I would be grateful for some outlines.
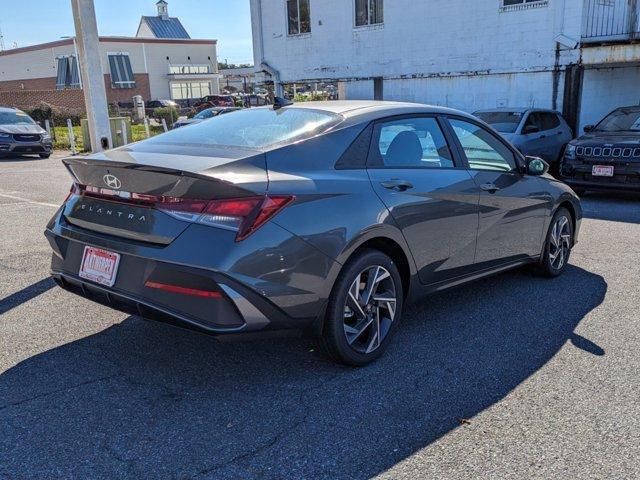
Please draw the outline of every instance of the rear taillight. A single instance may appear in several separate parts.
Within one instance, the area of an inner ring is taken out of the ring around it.
[[[294,200],[294,196],[271,196],[267,195],[229,199],[209,200],[190,199],[177,197],[148,195],[74,184],[71,189],[70,196],[77,195],[157,209],[179,219],[227,229],[237,231],[236,241],[241,241],[249,236]]]
[[[202,216],[198,219],[199,223],[231,229],[237,231],[236,241],[240,241],[249,236],[294,200],[294,196],[260,196],[235,199],[214,200],[208,204]]]

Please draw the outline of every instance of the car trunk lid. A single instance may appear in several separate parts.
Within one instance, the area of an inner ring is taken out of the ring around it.
[[[211,200],[248,197],[265,194],[267,187],[267,177],[264,154],[255,150],[164,146],[161,150],[155,146],[146,146],[144,150],[118,149],[87,157],[73,157],[62,160],[74,179],[76,185],[65,206],[64,215],[67,222],[81,228],[109,235],[145,242],[160,244],[168,244],[187,228],[191,219]]]

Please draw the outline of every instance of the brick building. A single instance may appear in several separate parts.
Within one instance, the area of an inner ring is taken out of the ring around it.
[[[423,1],[401,0],[251,0],[254,58],[257,70],[270,73],[270,80],[283,84],[338,81],[341,98],[400,100],[444,105],[469,111],[503,106],[552,108],[562,111],[575,128],[595,122],[617,106],[639,104],[637,89],[640,78],[640,3],[635,0],[441,0]]]
[[[216,40],[191,39],[177,18],[168,16],[167,3],[163,0],[159,0],[157,17],[142,17],[136,37],[100,37],[101,60],[108,103],[131,102],[133,95],[141,95],[145,101],[160,99],[188,100],[219,92],[219,77],[217,65]],[[47,43],[8,50],[0,52],[0,105],[28,109],[43,101],[62,108],[77,111],[84,111],[84,101],[74,39],[68,38]]]

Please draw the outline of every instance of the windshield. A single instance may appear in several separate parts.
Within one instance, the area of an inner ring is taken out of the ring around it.
[[[0,125],[7,125],[28,124],[30,125],[35,123],[28,115],[23,112],[19,111],[0,111]]]
[[[515,133],[522,119],[522,112],[476,112],[475,115],[476,116],[491,126],[500,133]]]
[[[292,142],[313,136],[326,130],[340,121],[342,117],[332,113],[318,110],[290,108],[275,110],[271,108],[256,108],[238,111],[231,114],[216,116],[209,120],[194,125],[187,129],[177,129],[151,138],[146,142],[162,144],[216,145],[255,148],[262,148],[272,145],[287,142]]]
[[[640,110],[636,109],[633,110],[621,109],[613,112],[606,117],[596,126],[595,130],[605,132],[632,131],[640,131]]]

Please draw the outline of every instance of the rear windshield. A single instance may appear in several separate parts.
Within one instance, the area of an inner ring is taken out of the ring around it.
[[[501,133],[515,133],[522,119],[522,112],[476,112],[475,115],[482,120],[493,127],[496,130]]]
[[[633,110],[620,109],[613,112],[603,119],[597,126],[595,130],[599,131],[608,132],[627,131],[640,132],[640,110],[635,109]]]
[[[177,129],[150,139],[145,142],[164,144],[179,144],[225,146],[243,147],[260,149],[276,144],[289,143],[313,136],[326,130],[340,121],[342,117],[338,115],[323,111],[308,109],[286,108],[275,110],[269,107],[242,110],[224,114],[191,126],[187,129]]]
[[[6,111],[4,112],[0,111],[0,125],[21,124],[33,124],[35,123],[28,115],[23,112],[17,111]]]

